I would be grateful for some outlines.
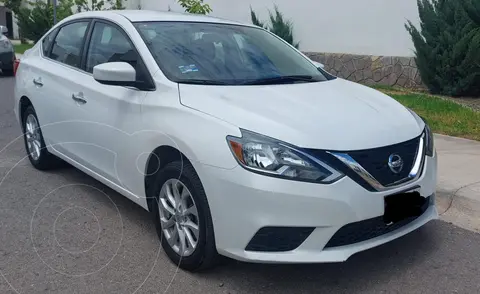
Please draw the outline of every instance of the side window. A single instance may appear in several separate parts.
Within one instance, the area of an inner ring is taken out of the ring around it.
[[[139,58],[130,41],[117,27],[103,22],[97,22],[94,26],[86,58],[86,71],[92,73],[93,71],[93,67],[99,64],[110,62],[118,62],[120,61],[127,62],[133,66],[139,72],[138,64]]]
[[[58,29],[55,29],[46,36],[43,38],[42,43],[42,48],[43,54],[44,56],[48,56],[48,51],[52,43]]]
[[[85,21],[86,22],[77,22],[61,27],[57,35],[53,44],[51,52],[49,57],[60,62],[76,67],[80,67],[81,55],[80,57],[82,47],[84,42],[84,38],[89,22]]]

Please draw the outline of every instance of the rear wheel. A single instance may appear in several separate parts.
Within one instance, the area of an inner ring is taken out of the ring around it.
[[[33,107],[29,105],[23,113],[23,122],[24,138],[25,148],[29,159],[32,165],[36,168],[40,170],[45,170],[54,168],[59,166],[61,160],[50,153],[47,150],[37,116]]]
[[[190,271],[204,270],[217,264],[220,259],[216,250],[211,214],[204,190],[199,178],[191,164],[185,162],[177,161],[168,164],[159,171],[149,193],[156,199],[152,208],[152,213],[158,234],[163,248],[168,257],[181,268]]]

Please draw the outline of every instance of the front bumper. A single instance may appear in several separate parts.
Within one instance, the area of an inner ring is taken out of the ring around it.
[[[13,70],[13,66],[15,57],[15,53],[12,51],[10,52],[1,52],[0,55],[0,69],[4,69]]]
[[[335,262],[344,261],[354,254],[390,241],[402,236],[418,228],[438,216],[435,204],[435,190],[437,174],[437,160],[436,156],[426,158],[423,173],[417,180],[388,191],[378,192],[370,192],[346,176],[335,183],[326,185],[285,180],[254,174],[240,167],[229,170],[203,165],[199,169],[199,174],[205,189],[208,199],[213,221],[217,250],[221,254],[238,260],[267,263],[292,263]],[[377,217],[384,215],[385,205],[384,197],[414,188],[422,197],[430,197],[426,211],[411,222],[373,238],[352,244],[325,248],[336,232],[346,225]],[[267,227],[312,228],[311,232],[303,231],[308,236],[291,250],[277,251],[265,251],[245,250],[250,242],[260,229]]]

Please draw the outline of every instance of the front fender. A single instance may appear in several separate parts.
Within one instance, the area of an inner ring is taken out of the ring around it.
[[[234,169],[238,164],[231,152],[226,139],[228,135],[241,136],[239,128],[233,125],[196,110],[181,105],[178,98],[177,88],[171,88],[149,93],[141,103],[141,121],[131,122],[136,125],[134,132],[127,135],[128,136],[118,148],[116,163],[117,175],[122,185],[140,198],[145,198],[144,182],[146,167],[151,154],[157,147],[168,146],[179,150],[193,165],[200,177],[202,166],[207,165],[225,169]]]

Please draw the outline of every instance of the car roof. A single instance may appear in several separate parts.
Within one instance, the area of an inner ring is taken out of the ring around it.
[[[217,23],[228,24],[232,24],[248,26],[254,26],[250,24],[237,22],[220,18],[203,15],[186,13],[182,13],[166,11],[140,10],[110,10],[108,11],[92,11],[79,13],[75,14],[75,18],[82,17],[107,17],[113,14],[121,15],[123,16],[132,22],[136,22],[163,21],[195,22]]]

